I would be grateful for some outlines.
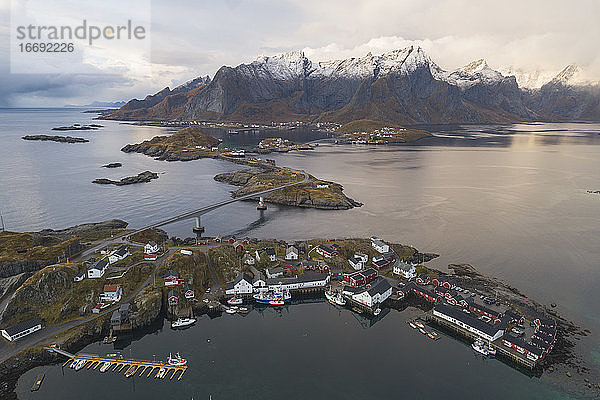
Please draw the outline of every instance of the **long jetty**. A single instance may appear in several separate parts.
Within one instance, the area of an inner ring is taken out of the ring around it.
[[[110,365],[105,372],[127,373],[129,370],[132,377],[136,375],[163,379],[168,377],[170,381],[176,376],[179,381],[187,369],[187,365],[181,366],[171,365],[164,361],[152,361],[131,359],[102,356],[90,354],[72,354],[55,347],[49,347],[48,350],[67,357],[68,359],[63,366],[72,365],[81,361],[85,361],[82,369],[94,370],[108,362]],[[159,377],[161,370],[165,372]]]

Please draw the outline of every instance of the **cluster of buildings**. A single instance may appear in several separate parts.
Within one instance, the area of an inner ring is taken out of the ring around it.
[[[86,270],[78,274],[73,278],[75,282],[79,282],[86,278],[91,279],[95,279],[102,278],[106,273],[110,266],[126,258],[131,254],[125,244],[119,246],[108,254],[103,258],[99,260],[89,259],[90,264]]]
[[[553,319],[538,318],[528,322],[520,313],[506,307],[494,306],[487,306],[476,301],[476,296],[470,295],[464,295],[465,290],[455,285],[450,277],[439,277],[430,281],[428,277],[419,276],[415,282],[411,282],[398,288],[397,295],[399,299],[403,299],[410,295],[416,296],[435,304],[430,316],[433,321],[462,335],[474,339],[481,339],[496,348],[498,352],[518,363],[532,368],[552,350],[556,343],[557,334],[556,323]]]
[[[171,287],[167,295],[167,301],[169,306],[177,306],[179,303],[179,299],[180,293],[186,299],[191,301],[196,300],[195,292],[190,284],[184,284],[183,278],[181,278],[179,273],[175,271],[170,269],[165,272],[163,276],[164,284],[165,287]]]
[[[291,277],[281,277],[282,274],[275,277],[265,277],[255,268],[251,268],[252,275],[245,272],[239,273],[233,281],[227,282],[225,294],[228,295],[245,296],[267,290],[285,290],[294,291],[324,288],[330,281],[330,275],[326,274],[308,273]]]

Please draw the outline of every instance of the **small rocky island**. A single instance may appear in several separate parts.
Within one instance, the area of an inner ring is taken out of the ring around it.
[[[127,153],[141,153],[156,158],[157,160],[174,161],[188,161],[203,158],[215,158],[220,155],[220,150],[216,149],[220,142],[219,140],[207,134],[197,127],[188,127],[182,129],[170,136],[157,136],[149,140],[136,144],[128,144],[120,150]]]
[[[116,162],[115,163],[111,163],[103,165],[102,167],[105,168],[117,168],[122,167],[122,163]]]
[[[27,135],[22,137],[23,140],[38,141],[51,141],[63,143],[85,143],[90,141],[88,139],[76,137],[66,136],[36,135]]]
[[[307,182],[293,186],[268,194],[263,198],[267,202],[283,205],[333,210],[344,210],[362,206],[362,204],[344,195],[342,185],[332,182],[320,180],[309,174]],[[240,171],[218,174],[213,178],[217,181],[242,187],[232,193],[233,198],[239,197],[276,187],[304,180],[305,176],[297,171],[286,168],[254,167]]]
[[[145,171],[135,176],[132,176],[123,178],[118,181],[113,180],[106,178],[102,178],[96,179],[91,183],[100,184],[110,184],[118,186],[131,185],[131,184],[144,183],[150,182],[151,180],[160,178],[158,174],[150,171]]]
[[[72,124],[74,125],[67,126],[55,127],[51,130],[60,131],[82,130],[96,130],[103,127],[103,125],[97,124],[84,125],[78,124]]]

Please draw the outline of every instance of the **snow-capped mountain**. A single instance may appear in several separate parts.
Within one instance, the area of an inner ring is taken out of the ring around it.
[[[520,89],[516,77],[490,68],[482,58],[454,71],[443,71],[419,46],[410,46],[380,55],[368,54],[362,57],[320,62],[310,61],[301,50],[270,56],[260,56],[253,62],[232,67],[221,67],[212,80],[198,78],[178,87],[171,91],[167,88],[143,100],[133,100],[113,115],[112,118],[131,119],[147,118],[216,119],[270,121],[295,119],[345,122],[356,118],[368,118],[403,123],[486,122],[505,122],[553,117],[541,114],[536,107],[541,102]],[[564,86],[575,80],[577,69],[568,67],[551,81]]]

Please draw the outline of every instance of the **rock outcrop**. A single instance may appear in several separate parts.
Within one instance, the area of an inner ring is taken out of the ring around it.
[[[51,141],[63,143],[85,143],[90,141],[88,139],[68,136],[61,136],[39,135],[27,135],[22,137],[23,140],[36,141]]]
[[[123,178],[118,181],[113,180],[105,178],[96,179],[91,183],[100,184],[110,184],[118,186],[130,185],[140,183],[145,183],[149,182],[154,179],[158,179],[159,175],[156,173],[149,171],[145,171],[135,176],[132,176]]]

